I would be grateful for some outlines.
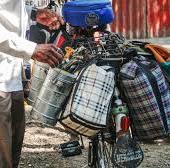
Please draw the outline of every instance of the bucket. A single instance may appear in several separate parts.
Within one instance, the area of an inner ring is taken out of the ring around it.
[[[63,108],[65,107],[65,103],[67,99],[68,95],[69,96],[76,79],[76,75],[70,74],[70,73],[60,69],[56,68],[50,68],[50,69],[44,82],[37,99],[34,105],[32,112],[33,119],[38,120],[44,123],[45,124],[53,126],[56,124],[59,118]]]
[[[49,65],[47,64],[36,61],[35,60],[33,67],[31,82],[31,84],[29,94],[27,101],[28,104],[33,106],[36,100],[40,90],[47,75],[49,69]]]

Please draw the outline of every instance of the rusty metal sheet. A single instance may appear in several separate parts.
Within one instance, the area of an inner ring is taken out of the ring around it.
[[[165,37],[170,36],[170,0],[147,0],[147,13],[148,13],[147,17],[148,29],[148,36],[151,37]]]
[[[113,9],[115,13],[115,19],[111,26],[112,27],[112,31],[114,31],[118,33],[122,33],[124,34],[126,38],[141,38],[146,37],[146,32],[147,34],[146,27],[146,0],[113,0],[112,3]]]
[[[113,9],[115,13],[116,17],[114,22],[113,22],[111,26],[113,31],[120,33],[122,33],[128,38],[137,38],[158,37],[165,37],[170,36],[170,0],[114,0],[112,1],[113,5]]]

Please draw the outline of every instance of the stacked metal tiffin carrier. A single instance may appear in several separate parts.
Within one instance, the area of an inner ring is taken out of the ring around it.
[[[34,61],[33,65],[32,63],[32,68],[31,83],[29,94],[29,95],[27,99],[28,104],[32,106],[33,106],[36,100],[40,90],[47,75],[49,69],[49,65],[47,64],[36,61]]]
[[[33,107],[33,109],[31,113],[33,119],[39,121],[40,121],[46,124],[54,126],[59,119],[60,114],[63,109],[65,105],[65,101],[66,101],[75,82],[77,77],[77,73],[81,68],[81,66],[85,64],[85,59],[87,59],[86,55],[81,55],[85,48],[83,47],[78,48],[74,52],[69,49],[72,49],[68,47],[66,48],[67,52],[64,59],[64,60],[61,65],[60,65],[56,68],[50,68],[44,64],[36,63],[36,65],[37,74],[35,70],[34,71],[32,81],[32,83],[30,93],[28,99],[31,103]],[[67,57],[72,56],[71,59]]]

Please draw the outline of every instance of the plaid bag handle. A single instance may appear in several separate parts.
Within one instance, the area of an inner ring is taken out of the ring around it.
[[[136,64],[142,68],[144,68],[148,71],[150,72],[150,69],[156,67],[154,66],[159,66],[156,61],[153,60],[146,57],[143,57],[146,59],[142,60],[140,59],[140,55],[135,56],[137,57],[132,58],[132,59]],[[150,64],[145,64],[141,62],[145,61],[149,63]]]

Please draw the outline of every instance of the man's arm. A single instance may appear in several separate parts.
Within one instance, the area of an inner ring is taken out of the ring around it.
[[[23,58],[25,60],[29,60],[32,56],[36,46],[37,46],[37,44],[24,39],[19,37],[15,34],[6,30],[3,28],[1,29],[0,30],[0,52],[3,53],[16,57]]]
[[[36,59],[41,62],[47,63],[52,67],[54,67],[59,64],[62,60],[62,53],[59,53],[57,47],[52,44],[45,44],[37,45],[37,44],[21,38],[14,33],[11,32],[7,30],[2,26],[0,24],[0,53],[4,53],[12,56],[22,58],[26,60],[27,60],[31,59],[29,58]],[[57,15],[57,14],[45,9],[46,10],[40,10],[36,17],[37,21],[42,24],[46,25],[50,28],[53,29],[57,29],[59,28],[61,24],[65,24],[61,17]]]
[[[0,31],[0,53],[5,53],[5,54],[20,58],[22,58],[26,60],[33,59],[35,59],[41,62],[47,63],[52,67],[54,67],[60,63],[62,62],[63,56],[61,52],[59,52],[58,48],[53,44],[38,44],[29,41],[22,38],[20,38],[12,33],[10,33],[6,31]]]

